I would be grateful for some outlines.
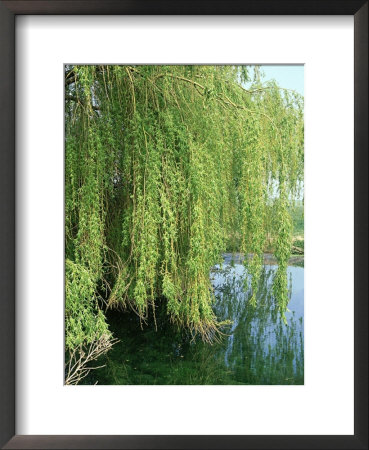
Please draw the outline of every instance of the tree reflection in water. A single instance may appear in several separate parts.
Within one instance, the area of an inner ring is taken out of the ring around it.
[[[253,307],[248,301],[251,295],[250,288],[250,283],[243,265],[230,263],[215,271],[212,281],[216,291],[216,299],[215,310],[218,317],[222,320],[226,318],[231,319],[233,323],[223,344],[220,348],[218,358],[224,358],[224,363],[233,373],[235,381],[250,384],[303,384],[304,380],[303,319],[303,268],[288,266],[288,272],[290,279],[290,294],[289,310],[286,316],[288,324],[284,324],[272,294],[272,282],[277,266],[268,265],[264,266],[259,286],[257,306]]]
[[[304,384],[303,314],[304,294],[304,268],[289,266],[290,292],[289,311],[286,315],[288,324],[283,323],[272,295],[272,280],[277,267],[265,264],[260,281],[256,307],[249,303],[250,292],[242,287],[249,284],[242,261],[233,264],[227,254],[222,268],[216,267],[211,275],[216,297],[214,307],[217,317],[222,320],[229,319],[234,323],[224,330],[225,334],[219,342],[205,343],[199,339],[193,340],[188,334],[178,331],[168,321],[164,302],[157,308],[155,321],[151,318],[142,329],[137,315],[112,311],[107,314],[111,331],[119,340],[102,363],[107,365],[103,368],[92,372],[85,384],[107,384],[214,385],[249,384],[254,385],[275,384]]]

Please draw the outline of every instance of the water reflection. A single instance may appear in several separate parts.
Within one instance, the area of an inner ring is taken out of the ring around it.
[[[233,371],[235,381],[251,384],[303,384],[303,310],[304,288],[304,268],[289,266],[288,271],[290,282],[290,301],[288,306],[289,310],[286,314],[288,325],[285,325],[279,313],[271,287],[277,266],[265,265],[260,282],[257,307],[252,307],[248,302],[251,293],[243,288],[249,283],[244,267],[240,262],[234,263],[227,261],[221,270],[218,266],[213,276],[213,284],[215,288],[217,301],[215,305],[215,310],[218,317],[223,320],[227,318],[231,319],[233,323],[219,351],[224,357],[224,365]]]
[[[136,316],[114,312],[107,314],[113,334],[121,340],[111,351],[104,362],[107,367],[92,372],[87,384],[179,384],[304,384],[304,337],[303,316],[304,294],[304,267],[288,266],[288,272],[290,283],[290,299],[286,316],[288,325],[284,324],[276,306],[271,287],[274,273],[278,267],[267,261],[261,277],[257,306],[253,307],[248,303],[249,292],[245,292],[244,287],[249,282],[242,261],[225,254],[224,264],[215,268],[211,276],[216,295],[215,310],[217,317],[222,320],[229,319],[234,322],[227,328],[221,341],[212,345],[205,344],[198,340],[193,343],[188,336],[173,329],[172,325],[168,323],[165,306],[157,311],[158,331],[152,322],[142,330]]]

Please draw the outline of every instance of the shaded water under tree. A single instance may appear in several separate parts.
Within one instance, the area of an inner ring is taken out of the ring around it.
[[[233,324],[223,330],[225,334],[220,341],[211,345],[200,340],[191,341],[191,337],[183,332],[176,332],[168,320],[164,306],[159,305],[156,312],[156,328],[153,316],[141,330],[139,318],[133,314],[126,314],[115,311],[107,313],[111,331],[120,340],[107,355],[102,362],[106,367],[91,372],[85,384],[162,384],[190,385],[195,384],[250,384],[254,385],[275,384],[304,384],[304,267],[288,266],[288,272],[290,287],[290,299],[286,313],[287,325],[282,319],[272,293],[272,280],[277,267],[267,262],[263,268],[256,308],[249,303],[250,293],[247,288],[250,284],[241,261],[225,254],[223,267],[216,266],[211,276],[216,296],[214,308],[217,317],[221,320],[231,319]]]

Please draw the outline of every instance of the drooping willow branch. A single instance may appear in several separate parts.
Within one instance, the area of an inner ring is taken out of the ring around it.
[[[221,253],[231,248],[251,256],[244,259],[251,277],[252,294],[250,300],[255,305],[266,238],[271,236],[279,266],[274,282],[275,303],[283,316],[288,300],[286,269],[291,249],[292,224],[290,210],[303,179],[303,99],[271,86],[261,95],[253,95],[259,88],[247,90],[240,84],[240,68],[227,66],[75,66],[68,68],[66,91],[68,106],[66,110],[66,198],[67,326],[68,344],[71,349],[96,332],[97,323],[101,334],[108,328],[100,305],[133,309],[144,323],[151,311],[154,315],[158,299],[164,299],[168,315],[173,322],[208,341],[213,340],[222,325],[217,321],[212,308],[214,296],[209,277],[211,267],[221,260]]]

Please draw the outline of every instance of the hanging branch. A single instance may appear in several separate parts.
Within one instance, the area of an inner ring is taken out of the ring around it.
[[[287,289],[286,266],[292,245],[290,208],[299,185],[303,180],[303,98],[296,98],[291,107],[281,89],[271,87],[263,88],[264,95],[249,95],[261,92],[261,88],[246,90],[240,83],[240,68],[225,66],[76,66],[66,75],[67,100],[81,105],[66,122],[66,254],[68,265],[66,304],[67,346],[72,353],[83,342],[90,342],[109,332],[102,307],[134,310],[144,327],[161,297],[171,322],[210,343],[219,337],[225,323],[219,323],[212,308],[214,294],[209,278],[210,269],[221,260],[223,251],[230,247],[251,256],[244,261],[251,279],[252,294],[249,300],[257,306],[257,293],[266,243],[270,241],[279,266],[274,282],[275,305],[283,316],[286,309]],[[99,111],[99,120],[95,120],[90,111]]]

